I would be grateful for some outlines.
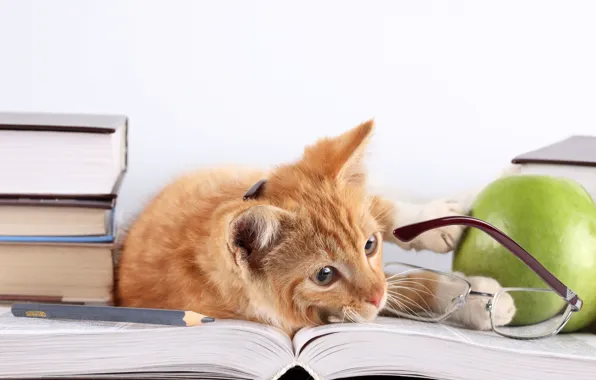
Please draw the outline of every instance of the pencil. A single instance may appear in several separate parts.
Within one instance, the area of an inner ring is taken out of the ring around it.
[[[159,309],[136,308],[109,306],[75,305],[57,304],[34,303],[14,303],[11,308],[12,314],[16,317],[89,321],[120,322],[153,324],[190,327],[200,325],[207,323],[214,322],[213,318],[191,311]]]

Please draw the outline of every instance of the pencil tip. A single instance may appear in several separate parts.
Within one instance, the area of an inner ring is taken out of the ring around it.
[[[215,319],[196,312],[189,311],[185,311],[183,319],[186,324],[186,326],[194,326],[207,323],[213,322],[216,320]]]

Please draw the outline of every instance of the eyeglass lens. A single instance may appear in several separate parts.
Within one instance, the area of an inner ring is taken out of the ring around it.
[[[438,321],[443,319],[464,302],[466,296],[470,289],[469,283],[453,274],[437,272],[420,268],[412,267],[405,264],[395,263],[385,265],[385,272],[387,276],[388,290],[388,297],[386,309],[393,314],[418,320],[427,321]]]
[[[549,289],[545,288],[530,289],[518,288],[507,288],[500,290],[492,303],[491,322],[495,331],[506,336],[520,338],[536,338],[550,335],[556,332],[564,323],[571,313],[571,307],[556,293]],[[503,320],[503,316],[511,316],[511,321]]]

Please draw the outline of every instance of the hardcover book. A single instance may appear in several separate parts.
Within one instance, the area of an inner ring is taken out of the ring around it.
[[[513,158],[512,162],[515,164],[551,164],[596,167],[596,136],[575,135],[554,143],[519,155]]]
[[[0,183],[0,197],[13,197],[27,195],[31,198],[115,198],[127,169],[128,121],[127,116],[115,115],[5,112],[0,114],[0,172],[2,176]]]
[[[515,165],[517,174],[547,175],[572,179],[582,185],[591,196],[596,200],[596,136],[574,135],[546,146],[521,154],[513,158],[511,162]]]
[[[114,276],[114,244],[91,243],[33,242],[22,243],[4,241],[0,243],[0,300],[5,302],[24,301],[80,303],[85,304],[89,303],[108,304],[112,302],[112,295]]]
[[[114,240],[115,216],[114,218],[116,200],[104,199],[100,200],[58,199],[28,198],[18,197],[14,198],[0,198],[0,242],[5,241],[28,242],[32,241],[43,242],[110,242]]]

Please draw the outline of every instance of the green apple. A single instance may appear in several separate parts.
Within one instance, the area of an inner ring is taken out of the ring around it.
[[[580,296],[584,302],[581,312],[574,313],[562,332],[571,332],[584,328],[596,319],[596,204],[584,188],[574,180],[544,175],[520,175],[504,177],[492,182],[477,196],[471,208],[470,215],[493,225],[513,239],[572,290]],[[467,228],[454,252],[453,270],[469,275],[489,276],[495,279],[504,287],[548,288],[545,282],[512,253],[479,229]],[[517,311],[513,324],[535,323],[554,315],[565,307],[565,303],[558,295],[551,293],[512,292]]]

